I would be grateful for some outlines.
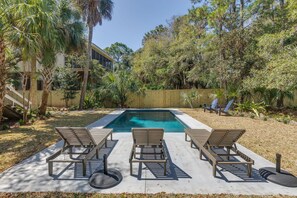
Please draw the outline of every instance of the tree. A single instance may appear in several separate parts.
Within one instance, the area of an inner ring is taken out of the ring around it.
[[[170,43],[170,39],[165,37],[163,39],[159,38],[158,40],[154,39],[147,40],[142,49],[135,53],[133,60],[133,73],[147,88],[154,89],[162,89],[166,87],[165,82],[166,79],[169,78],[167,70],[168,64],[168,50]]]
[[[43,78],[43,88],[41,104],[39,108],[39,115],[45,115],[46,113],[47,103],[51,85],[53,81],[54,72],[56,71],[56,57],[57,53],[70,52],[80,48],[83,44],[83,25],[80,21],[80,16],[78,12],[73,8],[68,0],[61,0],[52,8],[51,13],[54,24],[53,28],[49,31],[42,37],[45,38],[52,33],[52,38],[50,43],[42,39],[42,48],[40,56],[42,67],[40,72]]]
[[[133,51],[133,50],[126,45],[122,43],[117,42],[111,45],[111,46],[104,49],[115,61],[114,65],[113,66],[113,71],[116,69],[130,69],[131,67],[131,58]]]
[[[112,20],[113,1],[109,0],[76,0],[77,5],[81,9],[83,18],[86,22],[88,27],[88,41],[87,50],[88,58],[86,66],[84,68],[84,76],[81,91],[81,95],[80,100],[79,109],[83,109],[83,106],[87,88],[87,86],[89,71],[90,66],[92,57],[92,45],[93,29],[97,24],[102,25],[103,18],[104,19]]]
[[[36,27],[36,16],[46,16],[42,9],[38,9],[38,5],[31,2],[32,1],[27,2],[16,0],[2,0],[0,3],[0,122],[2,121],[4,100],[5,92],[6,88],[5,88],[8,78],[8,73],[11,68],[7,54],[10,48],[19,48],[22,52],[22,60],[26,60],[32,54],[36,51],[38,42],[40,37],[35,31],[34,27]]]
[[[262,60],[262,64],[252,70],[253,75],[247,78],[244,82],[244,87],[249,90],[258,89],[264,89],[264,94],[268,92],[270,96],[273,96],[276,101],[277,107],[284,107],[284,97],[292,98],[293,94],[292,92],[297,88],[297,79],[296,54],[297,50],[296,46],[297,42],[296,29],[295,27],[297,22],[295,7],[294,5],[296,2],[290,0],[285,2],[285,1],[280,0],[278,1],[262,1],[264,2],[257,1],[252,4],[254,9],[261,16],[252,25],[252,29],[257,31],[257,52]]]
[[[125,108],[128,97],[129,92],[136,92],[141,93],[142,89],[127,71],[118,71],[113,73],[108,73],[104,76],[103,80],[103,84],[98,90],[102,101],[108,101],[114,104],[118,107]]]
[[[78,73],[74,71],[73,70],[70,64],[67,64],[66,67],[63,67],[59,68],[59,72],[57,73],[57,77],[59,85],[59,90],[60,88],[63,92],[63,98],[61,99],[65,100],[65,103],[66,107],[69,107],[69,101],[72,99],[74,99],[77,93],[77,89],[78,85],[79,77]]]
[[[167,36],[169,35],[169,31],[168,27],[167,27],[163,25],[159,25],[155,27],[156,28],[146,33],[145,34],[142,40],[142,44],[144,45],[146,41],[150,40],[151,39],[157,39],[163,36]]]

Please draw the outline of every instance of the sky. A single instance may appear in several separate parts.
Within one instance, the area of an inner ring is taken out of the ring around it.
[[[120,42],[125,44],[134,50],[141,48],[142,39],[145,33],[150,31],[160,24],[167,25],[167,21],[169,21],[174,16],[178,16],[186,14],[191,7],[192,6],[190,0],[113,0],[114,4],[113,15],[111,21],[104,20],[102,26],[98,25],[95,27],[93,37],[93,43],[94,43],[103,49],[107,47],[116,42]]]

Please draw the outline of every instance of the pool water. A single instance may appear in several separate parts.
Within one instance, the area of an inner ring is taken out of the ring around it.
[[[174,114],[173,114],[168,110],[126,110],[125,112],[109,124],[103,128],[113,128],[113,132],[131,132],[131,128],[164,128],[165,133],[166,132],[174,132],[178,133],[180,132],[184,132],[184,129],[187,128],[186,125],[177,119]]]

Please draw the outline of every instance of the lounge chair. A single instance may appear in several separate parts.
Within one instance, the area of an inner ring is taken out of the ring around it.
[[[214,112],[218,113],[218,107],[217,109],[218,104],[218,100],[216,97],[212,102],[210,106],[206,106],[208,105],[204,104],[204,112],[206,112],[206,110],[211,111],[209,112],[216,111]]]
[[[200,153],[200,160],[203,154],[208,160],[212,162],[213,170],[213,176],[216,177],[216,166],[222,164],[243,164],[247,166],[247,175],[251,178],[252,166],[254,163],[254,161],[246,155],[239,151],[236,146],[236,141],[245,133],[245,129],[215,129],[211,132],[203,129],[186,129],[185,135],[185,139],[187,142],[187,136],[190,136],[191,140],[191,148],[194,145],[199,149]],[[219,154],[214,151],[214,148],[226,148],[226,152],[223,154]],[[235,159],[230,160],[230,156],[238,156],[242,158],[242,161],[233,160]],[[229,151],[233,151],[232,153]]]
[[[227,115],[230,115],[229,112],[228,112],[232,105],[233,105],[234,99],[231,99],[227,104],[225,108],[223,109],[220,107],[218,110],[220,116],[222,113],[223,113]]]
[[[87,161],[91,160],[95,154],[98,160],[99,150],[103,145],[107,146],[107,139],[109,135],[112,140],[112,129],[98,129],[93,131],[92,133],[87,129],[83,127],[58,127],[54,129],[57,131],[64,141],[63,148],[58,151],[46,159],[46,161],[48,164],[49,175],[53,174],[53,162],[74,163],[82,163],[83,172],[83,176],[87,175],[86,174],[86,169]],[[64,159],[59,159],[58,156],[62,154],[70,156],[66,160],[64,155]],[[84,151],[74,152],[73,149],[78,147],[85,150]],[[79,157],[73,159],[73,155],[78,155]]]
[[[164,165],[164,175],[166,175],[166,169],[167,159],[166,152],[163,150],[165,149],[163,143],[164,129],[160,128],[132,128],[133,144],[129,159],[130,167],[130,173],[132,176],[132,163],[163,163]],[[146,159],[142,157],[145,155],[155,155],[154,159]],[[145,148],[155,148],[153,152],[145,152],[143,151],[147,149]],[[140,148],[140,152],[136,151]],[[160,155],[160,157],[159,158],[156,156]],[[137,157],[137,154],[139,154],[139,157]],[[159,152],[157,151],[155,150],[159,150]]]

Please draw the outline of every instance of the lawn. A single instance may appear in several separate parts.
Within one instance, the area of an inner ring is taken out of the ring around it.
[[[57,133],[53,129],[60,126],[85,126],[95,121],[109,113],[109,110],[101,110],[99,111],[87,111],[57,112],[53,112],[53,117],[46,120],[40,120],[36,121],[33,125],[23,126],[16,128],[4,131],[0,131],[0,172],[2,172],[6,169],[18,163],[41,150],[55,143],[60,139]]]
[[[239,143],[256,153],[273,162],[275,162],[275,154],[278,153],[282,154],[282,168],[289,171],[295,175],[297,175],[297,154],[296,150],[297,130],[297,125],[289,124],[285,124],[276,120],[271,118],[266,121],[259,119],[253,119],[249,117],[227,116],[218,116],[217,114],[208,112],[204,113],[202,109],[180,109],[184,112],[188,114],[203,123],[213,128],[241,128],[246,129],[246,133],[239,139]]]

